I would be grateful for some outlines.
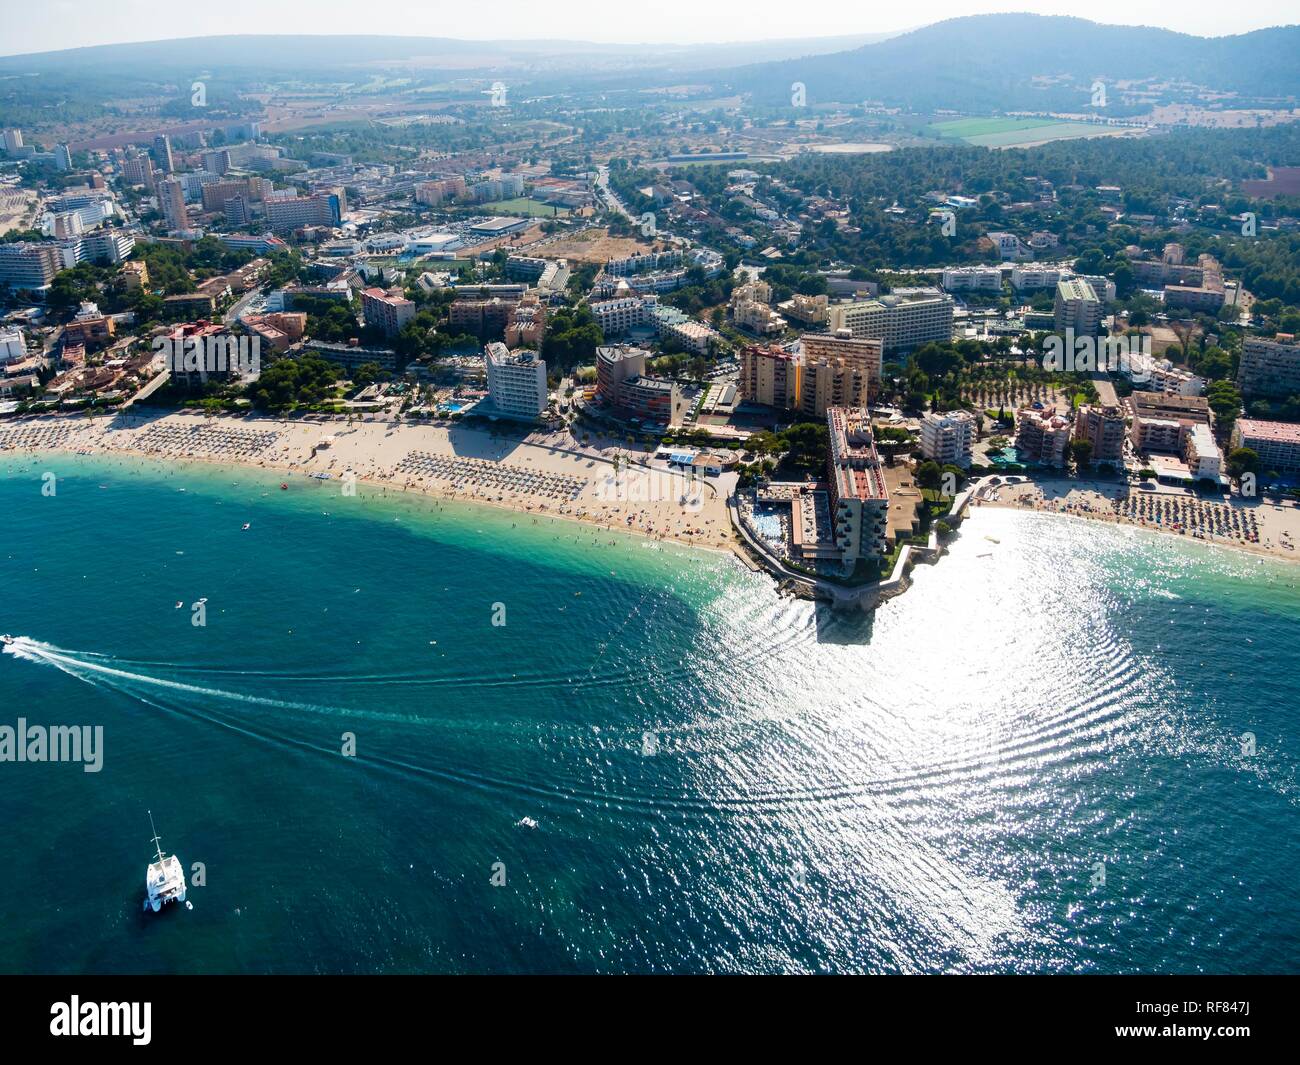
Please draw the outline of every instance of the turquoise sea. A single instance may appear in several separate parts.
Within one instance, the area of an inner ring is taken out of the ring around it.
[[[336,485],[239,469],[0,454],[0,630],[22,638],[0,658],[0,722],[103,726],[103,771],[67,764],[0,763],[0,970],[7,972],[1293,972],[1300,969],[1300,724],[1297,719],[1300,566],[1063,516],[984,509],[973,514],[951,554],[873,616],[847,619],[787,597],[732,558],[526,516],[371,491],[343,498]],[[142,912],[151,809],[166,847],[203,875],[187,909]]]

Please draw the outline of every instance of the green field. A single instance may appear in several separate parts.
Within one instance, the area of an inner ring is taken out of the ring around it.
[[[941,138],[960,140],[972,145],[990,147],[1009,147],[1058,140],[1101,135],[1108,132],[1106,127],[1090,123],[1063,121],[1046,118],[1006,118],[989,117],[961,119],[931,124],[926,131]]]
[[[483,205],[484,209],[502,215],[515,215],[546,218],[555,217],[567,217],[570,213],[569,209],[561,207],[557,208],[533,199],[524,197],[490,203]]]

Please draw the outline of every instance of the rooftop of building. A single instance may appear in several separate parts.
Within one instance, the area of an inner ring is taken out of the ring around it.
[[[1243,436],[1273,442],[1300,445],[1300,424],[1241,418],[1236,423]]]
[[[1095,291],[1090,283],[1080,278],[1072,278],[1065,280],[1058,281],[1057,290],[1059,296],[1065,300],[1081,300],[1093,302],[1099,302]]]
[[[1178,411],[1186,413],[1207,413],[1209,408],[1208,398],[1196,396],[1183,396],[1154,392],[1134,392],[1131,399],[1135,412],[1140,414],[1145,411],[1157,412],[1166,411]]]
[[[485,357],[489,363],[496,365],[508,365],[527,366],[542,365],[537,352],[529,349],[519,349],[512,351],[504,344],[500,342],[492,342],[485,347]]]
[[[964,410],[955,410],[947,412],[927,412],[923,414],[922,421],[937,424],[973,423],[976,417],[972,412]]]
[[[827,423],[829,431],[829,461],[839,497],[849,497],[861,500],[889,499],[883,472],[872,434],[868,412],[858,408],[830,407],[827,411]]]
[[[1295,346],[1297,343],[1296,335],[1288,333],[1277,333],[1274,337],[1250,336],[1243,339],[1245,344],[1257,343],[1276,344],[1290,346]]]
[[[1070,428],[1072,424],[1069,418],[1056,412],[1054,408],[1037,409],[1032,407],[1020,408],[1017,417],[1017,423],[1036,422],[1041,426],[1045,428],[1055,429]]]
[[[604,345],[596,347],[597,360],[612,364],[628,359],[640,357],[648,357],[650,353],[644,349],[630,345]]]
[[[675,386],[674,382],[661,378],[656,378],[643,375],[636,375],[627,379],[624,384],[641,390],[666,393],[671,393]]]

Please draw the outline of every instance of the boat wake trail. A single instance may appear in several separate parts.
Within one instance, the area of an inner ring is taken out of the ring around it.
[[[99,684],[139,697],[141,687],[167,690],[181,695],[267,707],[274,710],[366,719],[406,724],[435,724],[426,717],[284,700],[192,684],[118,668],[108,663],[114,660],[106,656],[62,648],[23,636],[9,637],[2,650],[21,660],[50,665],[70,676],[88,683]]]

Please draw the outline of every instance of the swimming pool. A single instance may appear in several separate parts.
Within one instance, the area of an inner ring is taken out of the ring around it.
[[[1029,460],[1020,458],[1016,448],[1010,446],[1003,449],[1000,453],[988,455],[988,464],[999,468],[1003,468],[1018,465],[1027,465]]]
[[[784,540],[785,531],[780,513],[773,509],[756,507],[752,515],[751,524],[763,539],[774,542],[780,542]]]

